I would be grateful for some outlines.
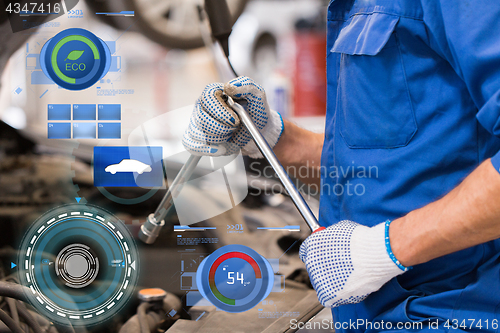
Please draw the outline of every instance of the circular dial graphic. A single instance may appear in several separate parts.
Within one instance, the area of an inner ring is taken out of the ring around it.
[[[80,90],[85,89],[93,85],[106,74],[109,69],[111,61],[111,57],[109,49],[105,43],[91,32],[80,28],[73,28],[62,31],[46,42],[42,48],[40,55],[40,60],[41,66],[45,74],[61,87],[71,90]]]
[[[197,283],[199,290],[203,296],[219,309],[229,312],[241,312],[249,310],[266,298],[272,289],[274,282],[274,274],[271,266],[268,261],[252,249],[242,245],[227,245],[213,252],[211,255],[204,259],[198,268],[196,275]]]
[[[94,281],[99,271],[99,264],[98,257],[92,254],[92,250],[88,246],[81,244],[70,244],[60,251],[56,258],[55,266],[56,274],[64,281],[67,286],[74,288],[81,288],[87,286]]]
[[[108,212],[93,206],[80,204],[63,206],[50,211],[39,218],[29,229],[23,239],[19,258],[20,276],[21,283],[29,288],[27,296],[34,307],[41,313],[58,322],[65,323],[69,320],[74,325],[91,325],[104,321],[114,315],[128,300],[132,294],[138,278],[138,255],[136,246],[125,225]]]

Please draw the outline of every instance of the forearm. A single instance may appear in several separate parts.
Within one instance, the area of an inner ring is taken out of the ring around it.
[[[454,252],[479,244],[496,239],[500,237],[500,175],[488,159],[475,170],[456,188],[442,198],[424,207],[411,212],[405,216],[392,222],[390,228],[390,238],[391,246],[395,256],[404,266],[412,266]]]
[[[289,121],[284,120],[284,129],[280,139],[274,148],[275,153],[287,172],[293,177],[298,178],[306,184],[319,184],[320,177],[321,154],[324,138],[324,134],[316,133],[301,128]]]

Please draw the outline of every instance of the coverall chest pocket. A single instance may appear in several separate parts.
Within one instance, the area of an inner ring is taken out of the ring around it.
[[[338,77],[336,110],[339,122],[340,132],[347,145],[351,148],[393,148],[406,146],[417,131],[417,126],[406,80],[397,34],[395,30],[399,17],[380,13],[354,15],[347,25],[343,27],[331,50],[335,53],[340,53],[340,65]]]

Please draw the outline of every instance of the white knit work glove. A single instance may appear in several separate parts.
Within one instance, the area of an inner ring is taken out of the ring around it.
[[[247,101],[247,111],[258,128],[271,147],[275,146],[280,137],[283,130],[283,122],[280,115],[275,111],[270,110],[263,88],[250,78],[246,77],[238,77],[223,85],[219,83],[208,84],[195,105],[188,129],[184,132],[183,141],[184,146],[192,155],[204,155],[215,156],[230,155],[236,153],[241,149],[242,154],[255,158],[263,157],[247,130],[240,121],[239,117],[225,102],[222,97],[223,92],[236,100],[243,99]]]
[[[393,255],[388,242],[388,229],[390,222],[382,223],[370,228],[345,219],[323,230],[313,233],[302,244],[300,250],[300,258],[305,264],[313,286],[317,293],[320,303],[326,307],[336,307],[341,305],[361,302],[370,294],[378,290],[391,279],[409,269],[401,265]]]

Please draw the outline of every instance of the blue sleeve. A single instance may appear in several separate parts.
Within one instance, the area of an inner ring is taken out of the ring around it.
[[[496,155],[491,158],[491,162],[495,169],[496,170],[499,172],[500,172],[500,153],[499,151]]]
[[[431,47],[449,62],[459,76],[463,79],[478,110],[476,117],[480,124],[493,135],[500,137],[500,1],[484,0],[421,0],[424,13],[423,19],[427,29]],[[500,172],[500,152],[491,159],[495,169]]]

